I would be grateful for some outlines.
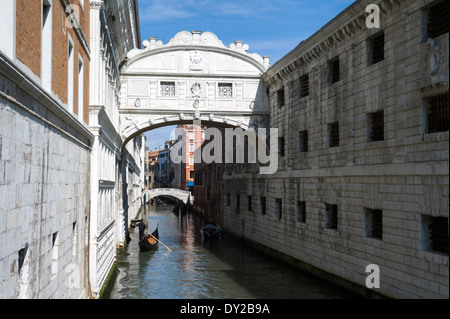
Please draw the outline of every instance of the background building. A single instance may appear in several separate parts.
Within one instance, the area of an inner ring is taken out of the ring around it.
[[[146,169],[147,173],[146,184],[146,189],[151,189],[157,187],[159,172],[159,166],[158,161],[159,155],[159,151],[156,147],[156,149],[152,151],[147,151]]]
[[[202,144],[205,140],[205,131],[204,127],[200,127],[196,125],[183,125],[181,126],[183,133],[181,138],[183,145],[184,159],[181,164],[181,189],[186,190],[190,190],[192,193],[194,189],[194,172],[195,164],[194,153]]]
[[[171,167],[172,163],[170,155],[172,147],[175,142],[169,140],[165,142],[164,148],[160,148],[158,154],[158,187],[165,188],[169,187],[170,183],[173,178],[173,172],[171,175]]]
[[[202,158],[202,163],[196,163],[194,169],[194,180],[193,195],[194,199],[193,208],[205,217],[209,221],[215,225],[222,226],[222,189],[223,177],[225,169],[225,145],[221,144],[222,150],[221,152],[222,156],[222,163],[218,163],[214,162],[210,163],[205,163]],[[200,147],[201,152],[203,153],[203,148],[213,141],[207,139]],[[223,128],[219,130],[223,136],[225,136],[225,132]]]

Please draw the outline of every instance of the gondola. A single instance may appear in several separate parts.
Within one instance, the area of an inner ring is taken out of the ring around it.
[[[207,224],[209,225],[206,225],[201,228],[201,232],[204,239],[214,239],[219,237],[220,232],[220,228],[211,224]]]
[[[153,249],[157,247],[158,241],[155,239],[159,239],[158,226],[157,226],[156,230],[152,233],[152,237],[150,234],[144,236],[139,242],[140,251],[148,251]]]

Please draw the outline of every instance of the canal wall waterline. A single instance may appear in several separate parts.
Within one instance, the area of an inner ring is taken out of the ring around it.
[[[230,238],[269,256],[286,263],[302,271],[304,271],[320,279],[339,286],[363,298],[378,299],[391,299],[391,298],[376,291],[357,284],[346,279],[325,271],[308,263],[295,258],[292,256],[288,255],[262,244],[240,234],[229,228],[223,228],[222,230],[225,235]],[[207,222],[211,222],[203,212],[193,207],[192,212],[200,217]]]
[[[312,265],[276,250],[235,232],[228,228],[224,228],[223,231],[227,237],[228,237],[241,242],[247,246],[271,257],[286,263],[300,270],[308,273],[319,279],[336,285],[353,293],[358,297],[372,299],[392,299],[388,296],[386,296],[374,290],[369,289],[348,280],[325,271]]]
[[[338,276],[325,271],[319,268],[269,247],[262,244],[235,232],[231,229],[225,227],[223,231],[227,237],[231,238],[244,244],[249,247],[276,259],[286,263],[300,270],[308,273],[319,279],[336,285],[349,291],[362,298],[375,299],[392,299],[388,296],[386,296],[374,290],[369,289]]]

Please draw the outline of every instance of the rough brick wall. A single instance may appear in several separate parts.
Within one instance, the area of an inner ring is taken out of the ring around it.
[[[16,3],[16,58],[30,69],[33,73],[39,77],[41,76],[41,1],[17,0]]]
[[[88,124],[89,96],[89,58],[75,30],[66,24],[66,19],[65,10],[60,1],[54,1],[52,15],[53,20],[52,31],[52,90],[63,103],[67,103],[68,89],[68,34],[74,42],[74,83],[74,113],[78,115],[78,75],[79,55],[81,55],[84,65],[84,88],[83,92],[84,98],[84,121]],[[41,14],[42,12],[41,1],[34,1],[18,0],[16,17],[17,25],[16,42],[17,40],[16,53],[17,59],[29,68],[36,76],[41,77]],[[89,2],[85,0],[84,10],[79,8],[81,29],[89,46]],[[79,0],[70,2],[75,5],[79,5]]]

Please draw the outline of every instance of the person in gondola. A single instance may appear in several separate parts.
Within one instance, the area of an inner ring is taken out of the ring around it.
[[[139,240],[140,240],[144,237],[145,233],[146,226],[143,219],[141,219],[139,223],[137,225],[139,229]]]

